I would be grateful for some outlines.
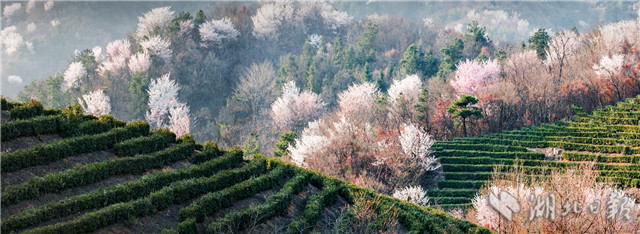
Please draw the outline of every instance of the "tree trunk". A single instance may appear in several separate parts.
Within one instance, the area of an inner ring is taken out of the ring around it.
[[[465,118],[462,118],[463,129],[463,133],[464,137],[467,137],[466,120]]]

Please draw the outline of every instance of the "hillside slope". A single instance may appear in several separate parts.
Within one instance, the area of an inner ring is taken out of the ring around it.
[[[240,232],[256,233],[275,232],[299,233],[316,232],[341,232],[359,224],[371,231],[385,229],[392,232],[429,233],[458,233],[489,232],[469,222],[453,218],[445,213],[426,207],[421,207],[311,171],[291,165],[280,160],[259,155],[245,156],[239,148],[219,149],[215,143],[198,144],[190,137],[178,138],[168,130],[150,130],[146,122],[123,122],[104,115],[99,118],[82,114],[78,107],[61,110],[44,110],[39,102],[13,103],[2,99],[2,191],[1,196],[2,208],[1,231],[5,233],[21,232],[30,233],[141,232],[217,233]],[[362,208],[371,210],[368,217],[360,217]]]
[[[429,191],[429,196],[443,208],[469,207],[477,191],[491,176],[496,166],[501,165],[504,172],[509,169],[516,163],[522,165],[525,171],[540,176],[544,175],[545,169],[560,168],[594,161],[601,178],[607,178],[623,187],[640,187],[640,96],[595,111],[590,115],[582,113],[572,117],[572,121],[568,122],[560,121],[555,124],[544,124],[539,126],[474,137],[460,138],[450,141],[437,142],[433,147],[442,164],[445,179],[438,183],[438,189]]]

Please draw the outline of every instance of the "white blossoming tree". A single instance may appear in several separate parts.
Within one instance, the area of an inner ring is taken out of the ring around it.
[[[141,17],[138,17],[139,21],[138,26],[136,33],[136,37],[139,41],[145,37],[150,37],[152,32],[158,27],[162,29],[168,24],[173,17],[174,11],[171,11],[169,6],[163,7],[153,9],[145,14]]]
[[[603,76],[606,78],[609,78],[619,73],[624,63],[624,55],[620,54],[616,54],[610,57],[605,55],[601,58],[599,64],[594,64],[592,68],[593,68],[596,74],[596,75]]]
[[[272,109],[271,116],[279,127],[283,129],[294,129],[299,128],[304,124],[313,120],[319,117],[326,105],[320,96],[310,91],[305,91],[301,92],[296,86],[294,81],[291,81],[283,86],[283,94],[272,104],[271,109]]]
[[[107,44],[106,50],[107,58],[103,59],[102,63],[98,69],[100,74],[104,76],[106,72],[114,74],[118,73],[122,69],[127,65],[126,60],[131,57],[131,51],[128,49],[131,47],[131,43],[127,39],[113,41]],[[101,48],[99,51],[94,48],[93,52],[95,53],[102,54]]]
[[[325,27],[331,30],[336,30],[336,29],[349,23],[353,18],[346,12],[342,12],[335,9],[328,3],[324,1],[311,1],[307,2],[300,2],[300,8],[297,14],[304,19],[305,18],[315,17],[319,15],[321,20]],[[305,22],[310,20],[304,20]]]
[[[375,113],[375,101],[378,96],[378,91],[373,83],[364,83],[350,86],[349,88],[338,95],[338,102],[340,109],[340,115],[344,116],[351,119],[355,119],[368,122]]]
[[[131,57],[128,64],[129,69],[132,75],[134,75],[141,72],[146,72],[149,68],[151,64],[150,56],[146,53],[137,53]]]
[[[164,40],[159,36],[154,36],[150,38],[141,42],[140,43],[143,48],[151,53],[156,55],[161,58],[167,61],[171,58],[172,54],[172,50],[170,48],[170,43]]]
[[[208,47],[213,44],[220,44],[224,40],[229,40],[236,39],[241,33],[236,29],[232,23],[229,18],[224,18],[220,20],[211,20],[204,23],[199,26],[199,31],[202,41],[201,45],[204,47]]]
[[[77,87],[79,84],[80,79],[87,75],[87,74],[86,70],[81,62],[74,62],[69,65],[69,66],[63,75],[64,80],[63,89],[66,90],[73,87]]]
[[[551,67],[554,71],[554,76],[556,80],[560,80],[563,74],[563,70],[568,63],[569,60],[575,57],[583,46],[583,38],[575,32],[570,30],[567,30],[560,33],[557,33],[553,39],[549,43],[546,52],[547,55],[545,60],[543,61],[545,65]]]
[[[190,111],[188,106],[182,103],[175,103],[169,110],[169,122],[168,129],[175,133],[179,137],[190,133],[190,126],[189,111]]]
[[[163,127],[164,123],[164,118],[168,112],[170,108],[174,106],[176,103],[171,101],[176,100],[179,89],[178,85],[174,81],[170,79],[170,74],[168,73],[157,79],[152,80],[149,86],[148,92],[149,98],[148,107],[149,105],[149,111],[145,114],[145,118],[153,128],[159,128]]]
[[[415,110],[414,106],[418,103],[418,96],[421,94],[422,82],[417,75],[409,75],[401,80],[394,80],[388,91],[390,106],[390,112],[389,112],[391,119],[398,125],[404,122],[414,120]]]
[[[103,90],[96,90],[82,96],[82,98],[78,98],[78,102],[79,102],[82,108],[85,113],[94,115],[95,116],[99,116],[109,114],[111,110],[110,98],[106,95]]]
[[[417,205],[422,206],[427,206],[429,201],[429,199],[426,192],[422,187],[418,185],[419,186],[410,186],[406,187],[403,189],[394,191],[393,195],[392,196],[401,200],[411,202]]]
[[[424,170],[429,171],[437,170],[441,166],[438,162],[437,158],[431,155],[431,147],[435,142],[429,134],[419,129],[413,124],[405,125],[399,137],[399,141],[403,151],[405,155],[417,160],[421,165]]]
[[[97,63],[101,63],[103,61],[104,57],[102,49],[100,46],[94,46],[96,47],[92,48],[92,53]]]
[[[327,146],[331,143],[330,139],[323,135],[320,131],[320,126],[323,121],[316,121],[309,123],[309,127],[305,128],[301,134],[300,138],[294,140],[295,144],[288,147],[292,161],[299,166],[306,166],[305,160],[324,151],[326,146]]]
[[[481,62],[473,60],[467,60],[458,64],[457,67],[455,79],[451,81],[451,85],[459,94],[474,95],[480,90],[486,87],[490,84],[498,81],[498,76],[500,72],[500,66],[496,60],[492,60]]]
[[[295,10],[293,4],[286,2],[264,2],[261,6],[257,11],[255,15],[251,17],[253,23],[254,29],[253,33],[256,37],[263,38],[274,38],[278,36],[280,27],[284,24],[293,22],[297,19],[294,16],[294,12]]]
[[[417,75],[407,75],[404,79],[400,80],[394,80],[388,91],[389,97],[392,103],[397,102],[401,96],[413,106],[417,103],[418,97],[421,91],[422,83],[420,79]]]

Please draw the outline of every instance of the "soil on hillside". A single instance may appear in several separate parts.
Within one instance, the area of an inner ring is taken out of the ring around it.
[[[29,148],[38,145],[46,144],[62,139],[59,135],[55,134],[48,134],[44,135],[27,137],[20,137],[7,142],[2,142],[0,148],[2,153],[9,153],[13,152],[17,150]]]

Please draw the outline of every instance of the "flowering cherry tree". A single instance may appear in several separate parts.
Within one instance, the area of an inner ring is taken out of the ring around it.
[[[79,102],[82,108],[85,113],[94,115],[95,116],[99,116],[108,114],[111,110],[110,99],[104,92],[103,90],[96,90],[82,96],[82,98],[78,98],[78,102]]]
[[[169,123],[168,128],[179,137],[190,133],[190,126],[189,111],[190,111],[188,106],[182,103],[176,103],[174,98],[174,104],[169,110]]]
[[[75,87],[79,85],[79,80],[87,74],[86,70],[81,62],[74,62],[69,65],[69,66],[63,75],[64,81],[63,88],[64,90],[68,90],[70,88]]]
[[[154,80],[150,83],[148,91],[149,99],[148,105],[150,110],[145,114],[145,118],[153,128],[161,128],[164,122],[164,118],[168,112],[170,107],[171,109],[176,103],[172,100],[176,100],[179,89],[178,85],[174,81],[170,79],[170,74],[168,73],[161,77]]]
[[[137,18],[139,19],[138,28],[136,34],[137,39],[140,40],[147,36],[148,38],[156,27],[164,28],[168,24],[171,19],[173,19],[173,15],[174,11],[171,11],[169,6],[163,7],[153,9],[142,16]]]
[[[596,38],[601,40],[600,44],[604,46],[605,52],[612,53],[621,53],[623,48],[623,43],[626,41],[632,44],[637,45],[640,41],[640,21],[627,20],[629,21],[622,21],[608,24],[603,26],[598,29],[599,33],[600,34],[596,34]]]
[[[483,62],[479,62],[474,60],[467,60],[457,65],[456,75],[454,80],[451,81],[451,84],[456,91],[460,94],[475,95],[480,90],[492,83],[498,81],[498,76],[500,72],[500,68],[496,60],[491,60]]]
[[[150,38],[141,42],[140,43],[142,47],[143,47],[145,51],[148,51],[167,61],[171,58],[172,54],[172,50],[168,47],[170,47],[170,43],[164,40],[159,36],[154,36]]]
[[[430,155],[432,154],[431,147],[435,142],[429,134],[419,129],[413,124],[405,125],[399,137],[399,141],[403,151],[405,155],[418,160],[424,170],[429,171],[437,170],[440,166],[440,165],[435,157]]]
[[[429,199],[426,192],[422,187],[418,185],[419,186],[410,186],[406,187],[403,189],[394,191],[393,195],[392,196],[401,200],[411,202],[417,205],[422,206],[427,206],[429,201]]]
[[[275,38],[278,34],[279,27],[283,24],[296,19],[294,16],[294,7],[291,3],[287,2],[272,2],[268,3],[263,3],[254,16],[251,17],[253,23],[254,29],[254,36],[262,38]]]
[[[319,117],[326,104],[319,95],[309,91],[305,91],[301,92],[296,86],[294,81],[291,81],[283,86],[283,94],[272,104],[271,109],[272,109],[271,116],[279,127],[284,129],[293,128],[297,128],[301,125]]]
[[[104,57],[102,49],[100,46],[94,46],[96,47],[92,48],[92,53],[95,59],[95,61],[99,63],[103,61]]]
[[[131,51],[128,49],[131,47],[131,43],[127,39],[113,41],[107,44],[106,50],[107,58],[103,59],[102,63],[98,69],[100,74],[104,76],[106,72],[116,73],[125,67],[127,64],[126,60],[131,57]],[[99,52],[95,47],[94,49],[94,53],[102,54],[101,48]],[[103,56],[97,56],[96,59],[97,59]]]
[[[150,56],[146,53],[135,53],[137,54],[133,55],[129,61],[128,66],[130,71],[132,75],[134,75],[140,72],[146,72],[149,68],[151,64]]]
[[[421,91],[422,83],[420,79],[417,75],[407,75],[404,79],[400,80],[394,80],[388,91],[388,94],[392,103],[396,103],[401,96],[412,106],[417,104],[418,98]]]
[[[340,109],[340,115],[344,116],[348,118],[355,118],[363,120],[368,121],[375,111],[375,100],[378,95],[377,89],[373,83],[364,83],[350,86],[349,88],[338,95],[338,102]]]
[[[224,18],[220,20],[211,20],[204,23],[199,26],[199,31],[202,41],[201,45],[204,47],[208,47],[212,44],[220,44],[223,40],[232,39],[236,39],[241,33],[236,29],[232,23],[229,18]]]
[[[604,55],[602,57],[599,63],[600,64],[594,64],[592,68],[594,69],[595,73],[599,76],[604,76],[605,78],[609,78],[614,75],[620,72],[621,67],[622,68],[624,61],[624,55],[620,54],[616,54],[612,56],[611,57]]]
[[[106,52],[108,56],[108,57],[112,58],[117,57],[123,57],[127,60],[131,55],[131,53],[129,49],[131,47],[131,43],[126,39],[121,39],[123,40],[118,40],[108,43],[106,48]]]
[[[299,166],[306,166],[305,159],[306,159],[324,151],[326,146],[330,145],[330,139],[323,135],[320,129],[321,124],[322,125],[323,121],[319,120],[309,123],[308,127],[304,129],[300,137],[300,138],[294,140],[295,144],[293,146],[289,146],[290,155],[294,163]]]
[[[353,18],[346,12],[342,12],[335,9],[328,3],[324,1],[311,1],[307,2],[300,2],[300,8],[297,13],[300,17],[304,18],[313,17],[319,14],[321,20],[327,28],[334,30],[349,23]]]
[[[191,33],[195,26],[193,20],[187,20],[185,21],[181,21],[180,24],[180,35],[183,36],[189,35]]]

